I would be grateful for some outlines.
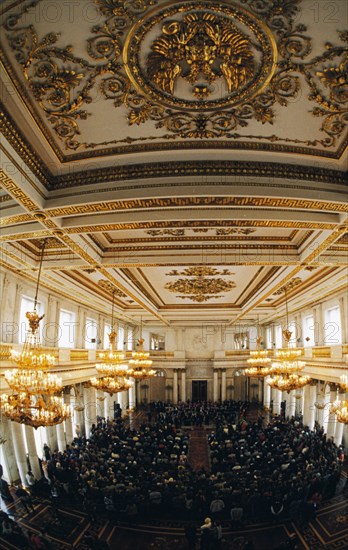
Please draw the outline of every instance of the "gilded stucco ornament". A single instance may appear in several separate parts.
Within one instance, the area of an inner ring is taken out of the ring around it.
[[[191,300],[195,302],[202,303],[212,299],[220,298],[222,292],[226,292],[236,287],[236,284],[232,281],[220,278],[220,276],[234,275],[227,268],[220,271],[218,269],[204,266],[194,266],[196,267],[187,268],[180,272],[174,269],[166,274],[168,276],[184,276],[172,282],[166,283],[164,288],[172,292],[179,292],[178,298]]]
[[[24,80],[23,94],[27,102],[36,103],[67,150],[93,150],[120,144],[127,146],[142,141],[169,141],[184,139],[207,140],[221,138],[228,140],[241,139],[298,144],[313,148],[327,148],[336,146],[347,125],[347,53],[348,31],[338,32],[340,44],[325,43],[323,52],[310,59],[312,44],[309,28],[298,22],[301,0],[236,0],[232,2],[137,0],[93,0],[101,16],[101,24],[92,26],[85,40],[85,54],[75,55],[73,45],[65,44],[59,32],[50,32],[41,37],[35,25],[35,16],[29,24],[27,18],[39,8],[40,0],[34,0],[13,8],[3,24],[7,42]],[[274,124],[277,106],[285,107],[299,97],[303,92],[314,105],[309,115],[321,118],[322,139],[302,139],[287,137],[237,134],[236,130],[247,126],[252,119],[264,124]],[[143,136],[130,136],[98,142],[85,142],[80,138],[86,119],[92,115],[91,103],[97,94],[106,102],[111,102],[128,121],[129,126],[148,123],[152,129]],[[3,57],[3,63],[16,83],[16,76],[10,63]]]

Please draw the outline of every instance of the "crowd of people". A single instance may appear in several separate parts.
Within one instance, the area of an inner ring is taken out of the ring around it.
[[[209,536],[214,532],[215,547],[219,547],[217,539],[221,534],[221,521],[229,520],[236,529],[247,521],[278,520],[283,517],[310,519],[321,500],[333,496],[340,474],[339,449],[318,429],[311,431],[295,419],[286,422],[276,417],[266,424],[261,416],[257,422],[248,422],[246,413],[247,403],[227,401],[223,403],[189,403],[172,406],[156,403],[151,405],[149,421],[135,430],[119,418],[115,420],[100,418],[87,438],[78,437],[62,452],[52,452],[46,445],[44,450],[43,473],[53,501],[63,499],[75,508],[82,507],[92,520],[107,516],[112,520],[134,522],[151,518],[185,519],[199,525],[206,518],[201,528],[201,539],[204,548],[209,548]],[[189,462],[190,426],[206,426],[211,460],[210,471],[192,469]],[[37,491],[37,487],[31,476],[30,490]]]

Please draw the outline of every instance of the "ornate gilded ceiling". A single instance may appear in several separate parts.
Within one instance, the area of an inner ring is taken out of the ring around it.
[[[58,3],[53,7],[49,0],[32,0],[15,3],[3,9],[1,58],[7,77],[34,118],[41,134],[61,161],[131,152],[207,148],[213,140],[221,149],[272,150],[338,158],[342,154],[347,138],[347,32],[343,25],[347,18],[345,2],[339,2],[336,14],[314,13],[313,3],[306,0],[240,0],[235,2],[136,0],[96,0],[92,2]],[[319,32],[319,22],[326,23]]]
[[[46,0],[8,1],[0,5],[1,45],[0,53],[1,109],[0,236],[1,266],[34,282],[43,238],[48,238],[41,282],[46,289],[101,312],[109,311],[114,294],[117,316],[132,321],[144,316],[149,322],[173,323],[201,321],[231,323],[252,318],[270,319],[284,309],[284,287],[288,293],[291,308],[298,308],[333,295],[346,285],[347,245],[346,155],[347,133],[347,3],[319,3],[308,0],[239,0],[228,2],[197,0],[89,0],[69,3]]]

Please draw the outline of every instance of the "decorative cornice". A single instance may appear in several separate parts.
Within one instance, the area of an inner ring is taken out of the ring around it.
[[[274,178],[342,184],[346,184],[345,173],[325,168],[301,166],[299,165],[270,162],[236,161],[200,161],[153,163],[121,166],[114,166],[85,171],[81,171],[59,176],[53,176],[48,168],[22,133],[11,116],[7,111],[4,105],[0,101],[0,130],[17,153],[47,189],[53,190],[105,182],[167,177],[204,176],[232,176],[266,178]],[[257,150],[256,144],[234,142],[212,141],[203,142],[185,142],[185,149],[246,149]],[[137,147],[137,151],[173,150],[182,149],[182,143],[164,144],[154,146],[150,145],[146,148]],[[276,151],[276,147],[272,145],[262,150]],[[260,183],[254,183],[243,182],[243,186],[258,185]],[[266,183],[270,187],[278,187],[277,184]],[[118,154],[122,151],[113,151],[112,154]],[[347,145],[345,142],[342,153]],[[117,191],[117,187],[111,190]],[[156,183],[154,187],[160,186]]]
[[[249,177],[266,178],[273,178],[342,184],[346,183],[345,174],[338,171],[324,168],[294,165],[286,165],[282,163],[270,162],[236,161],[210,160],[196,160],[198,161],[157,162],[142,164],[108,167],[82,172],[68,174],[56,177],[52,182],[51,189],[61,189],[73,186],[75,188],[80,185],[87,185],[105,182],[155,178],[192,177],[227,176],[231,177],[239,176],[245,178]],[[251,184],[243,181],[243,186],[249,185],[260,186],[260,181]],[[279,187],[279,184],[266,182],[268,187]],[[298,186],[290,185],[291,189]]]
[[[30,143],[24,136],[2,102],[0,100],[0,131],[8,141],[17,153],[38,178],[43,185],[49,187],[52,177],[52,175]]]

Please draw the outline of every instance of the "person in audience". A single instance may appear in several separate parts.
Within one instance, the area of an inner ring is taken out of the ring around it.
[[[93,520],[108,510],[116,518],[121,512],[126,517],[134,513],[128,506],[135,505],[139,517],[158,517],[197,519],[208,515],[214,519],[230,519],[238,524],[245,518],[254,521],[270,520],[280,513],[276,505],[281,502],[282,515],[298,517],[305,502],[320,502],[334,492],[339,475],[339,453],[331,438],[327,441],[321,430],[311,431],[296,418],[287,423],[276,416],[269,423],[248,421],[247,403],[235,401],[184,403],[168,406],[160,402],[151,405],[152,422],[142,424],[136,429],[127,425],[121,420],[99,419],[92,429],[89,438],[79,437],[63,452],[49,453],[50,484],[58,490],[57,501],[67,495],[76,507],[83,502],[85,509]],[[186,427],[205,423],[216,428],[208,435],[210,453],[211,471],[193,470],[189,460],[190,435]]]

